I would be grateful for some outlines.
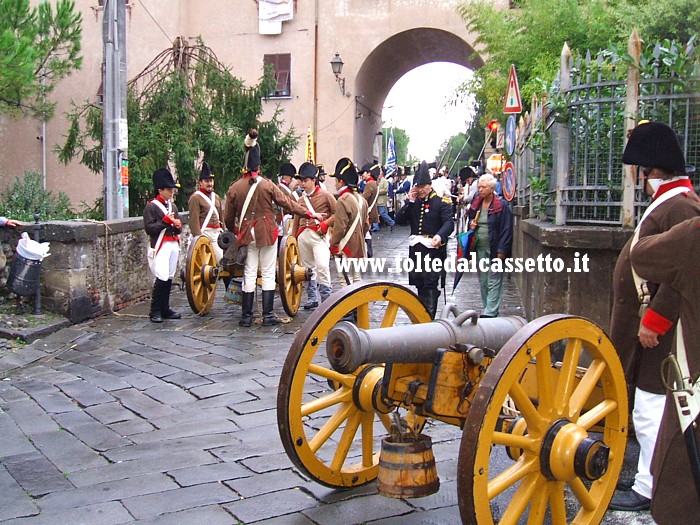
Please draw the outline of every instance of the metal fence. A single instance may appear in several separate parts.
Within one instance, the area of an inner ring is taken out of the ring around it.
[[[624,68],[616,55],[602,51],[594,59],[589,52],[584,58],[573,60],[567,47],[563,48],[559,74],[549,94],[550,99],[534,99],[530,111],[521,118],[518,128],[515,164],[518,183],[518,203],[530,207],[531,214],[562,224],[634,226],[649,202],[636,178],[633,168],[623,166],[621,158],[628,132],[642,119],[666,122],[678,133],[687,163],[694,166],[700,164],[700,78],[680,79],[662,54],[668,50],[657,43],[652,53],[653,58],[646,68],[634,67]],[[628,53],[636,64],[640,65],[641,45],[635,31],[630,38]],[[640,79],[640,71],[647,74]]]

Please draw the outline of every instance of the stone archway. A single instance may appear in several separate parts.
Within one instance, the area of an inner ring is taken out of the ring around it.
[[[472,69],[479,69],[484,62],[471,45],[453,33],[440,29],[426,27],[407,30],[393,35],[374,48],[367,56],[357,73],[353,92],[356,100],[353,153],[355,162],[359,164],[372,160],[374,136],[381,131],[382,123],[381,114],[383,105],[389,92],[393,86],[403,75],[419,66],[433,62],[450,62]]]

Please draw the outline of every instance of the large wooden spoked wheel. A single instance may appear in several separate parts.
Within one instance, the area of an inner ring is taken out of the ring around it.
[[[406,288],[393,283],[359,282],[334,293],[315,310],[297,334],[286,359],[280,378],[277,406],[278,425],[283,445],[292,462],[306,475],[321,484],[335,488],[360,486],[377,478],[381,439],[390,429],[389,413],[394,407],[387,407],[379,400],[384,365],[365,365],[354,373],[343,374],[331,369],[326,356],[325,340],[328,333],[345,315],[356,309],[358,327],[367,329],[405,324],[430,322],[430,316],[416,295]],[[408,421],[419,431],[425,419],[417,417]]]
[[[205,315],[210,311],[214,301],[219,270],[212,247],[210,239],[203,235],[198,235],[191,240],[187,255],[185,270],[185,283],[187,296],[189,304],[194,313]]]
[[[306,268],[302,266],[297,242],[295,237],[290,235],[283,238],[281,242],[278,255],[277,280],[282,305],[286,313],[290,316],[295,316],[299,309],[302,297],[303,287],[303,283],[306,279]]]
[[[583,318],[550,314],[531,322],[516,333],[499,352],[483,378],[465,422],[458,463],[458,500],[463,523],[473,525],[514,525],[520,523],[562,525],[566,524],[593,525],[600,522],[611,498],[622,466],[627,436],[627,397],[624,373],[613,344],[598,326]],[[517,410],[518,419],[499,419],[508,396]],[[579,362],[584,350],[592,360],[587,368],[580,367]],[[554,357],[555,351],[564,353],[559,363]]]

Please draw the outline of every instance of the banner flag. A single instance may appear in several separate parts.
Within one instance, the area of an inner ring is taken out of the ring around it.
[[[389,140],[387,148],[386,167],[386,176],[388,177],[393,175],[397,168],[397,158],[395,145],[393,128],[392,127],[390,134]]]
[[[315,148],[313,134],[311,130],[311,126],[309,126],[307,132],[307,139],[305,161],[309,162],[315,165],[316,164],[315,159]]]

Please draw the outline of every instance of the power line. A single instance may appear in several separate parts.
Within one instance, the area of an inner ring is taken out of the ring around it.
[[[156,20],[150,12],[146,6],[143,0],[139,0],[142,6],[146,12],[155,24],[157,26],[170,42],[173,45],[173,41],[161,26]]]

